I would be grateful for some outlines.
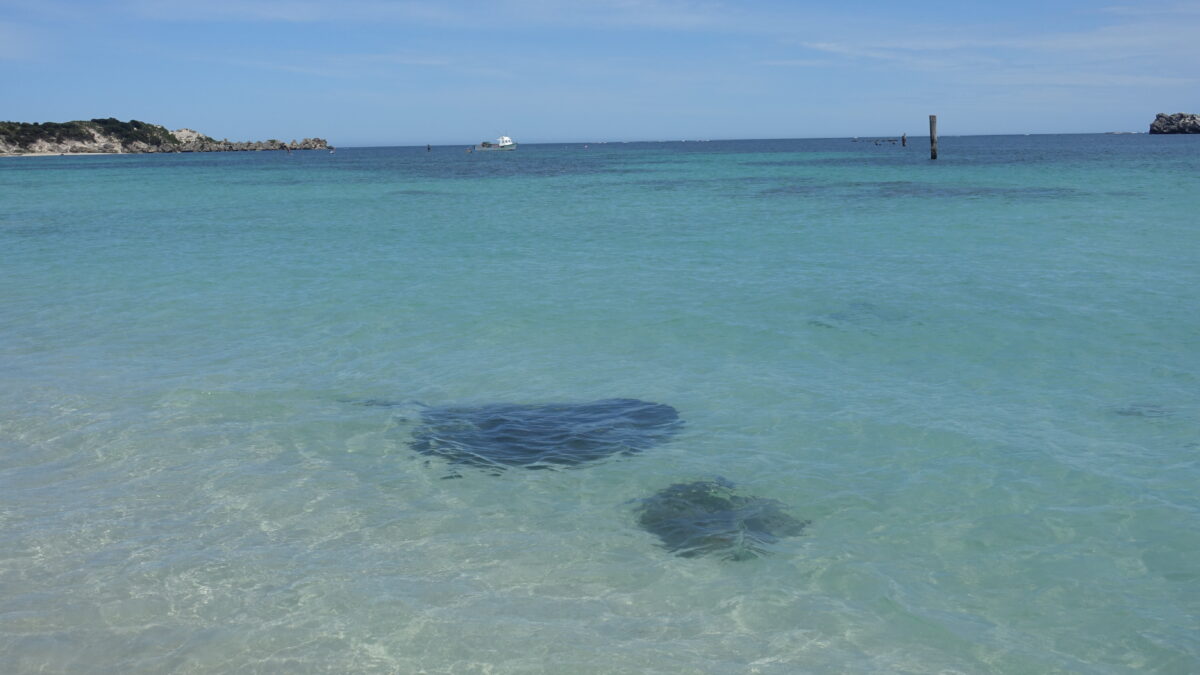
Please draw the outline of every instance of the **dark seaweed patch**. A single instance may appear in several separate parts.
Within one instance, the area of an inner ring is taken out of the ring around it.
[[[881,198],[904,197],[991,198],[1054,199],[1081,196],[1087,193],[1076,189],[1032,186],[1028,187],[1008,187],[940,184],[902,181],[887,181],[862,184],[865,189],[874,190]]]
[[[10,224],[0,219],[0,235],[9,236],[16,238],[32,238],[50,235],[59,235],[66,232],[68,228],[63,225],[37,222],[23,222]]]
[[[822,184],[815,181],[794,181],[787,184],[778,186],[761,191],[759,196],[809,195],[808,194],[826,193],[830,191],[830,186],[827,184]]]
[[[781,160],[771,160],[749,161],[741,162],[742,166],[765,167],[790,167],[807,166],[813,164],[816,160],[809,158],[807,159]]]
[[[801,521],[783,511],[781,503],[775,500],[737,495],[731,482],[719,478],[714,480],[670,485],[649,498],[640,501],[638,508],[638,523],[644,529],[658,536],[668,550],[682,557],[712,555],[722,559],[739,561],[757,558],[767,554],[771,546],[780,538],[800,535],[810,521]]]
[[[395,401],[387,399],[341,399],[341,402],[354,404],[366,407],[387,407],[392,408],[413,405],[420,405],[419,403],[413,402],[407,402]]]
[[[720,190],[727,193],[734,193],[747,188],[752,188],[766,184],[774,184],[779,180],[773,177],[747,176],[725,176],[718,178],[678,178],[674,179],[660,178],[636,180],[631,182],[655,191],[695,190]]]
[[[840,193],[874,199],[925,198],[976,199],[990,198],[1013,199],[1059,199],[1086,196],[1086,192],[1071,188],[1041,187],[1014,187],[944,184],[908,181],[849,181],[823,184],[812,182],[791,183],[763,190],[759,194],[766,197],[816,193]]]
[[[500,404],[470,407],[435,407],[422,410],[420,426],[413,431],[410,447],[420,454],[445,458],[452,463],[500,470],[510,467],[537,469],[574,466],[616,455],[635,454],[669,440],[682,425],[677,411],[671,406],[632,399],[609,399],[579,404],[552,404],[532,405]]]
[[[716,179],[646,179],[634,181],[638,185],[654,190],[661,191],[673,191],[681,189],[707,188],[718,183]]]
[[[1149,404],[1136,403],[1114,409],[1114,412],[1118,415],[1125,416],[1151,418],[1168,417],[1173,415],[1174,411],[1168,408],[1155,404]]]
[[[793,166],[853,167],[908,166],[912,164],[912,158],[903,154],[888,156],[872,155],[866,156],[862,155],[840,156],[821,156],[802,159],[771,161],[749,162],[744,164],[752,166],[780,166],[784,167]]]
[[[400,189],[387,192],[388,196],[441,196],[449,193],[434,190],[418,189]]]
[[[845,330],[858,329],[874,335],[876,330],[889,325],[898,325],[902,324],[921,325],[921,321],[915,320],[908,314],[889,308],[880,306],[870,302],[856,301],[848,304],[838,310],[816,315],[808,321],[809,325],[824,329]]]

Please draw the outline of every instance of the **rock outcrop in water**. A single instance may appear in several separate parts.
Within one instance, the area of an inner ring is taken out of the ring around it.
[[[581,404],[547,404],[535,405],[501,404],[470,407],[433,407],[422,410],[420,426],[413,431],[410,447],[418,453],[445,458],[452,463],[497,470],[513,467],[541,469],[579,465],[615,455],[637,453],[669,440],[683,424],[672,406],[633,399],[607,399]]]
[[[327,142],[319,138],[306,138],[298,142],[294,140],[289,143],[277,140],[236,142],[225,140],[218,141],[190,129],[182,129],[172,132],[161,126],[133,120],[125,123],[112,118],[60,123],[36,123],[0,122],[0,154],[24,154],[41,153],[64,154],[91,153],[153,153],[329,149]]]
[[[1200,134],[1200,115],[1184,113],[1167,114],[1159,113],[1151,124],[1149,134]]]
[[[799,520],[783,511],[781,503],[770,499],[737,495],[731,482],[719,479],[671,485],[639,503],[638,522],[642,528],[658,536],[667,549],[682,557],[712,555],[727,560],[747,560],[763,556],[779,538],[800,535],[809,522]]]

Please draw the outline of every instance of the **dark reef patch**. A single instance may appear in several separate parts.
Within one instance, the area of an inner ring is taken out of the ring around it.
[[[1134,403],[1114,409],[1115,414],[1123,416],[1135,417],[1152,418],[1168,417],[1174,415],[1174,410],[1157,404]]]
[[[836,310],[816,315],[807,322],[811,326],[824,329],[841,330],[859,330],[871,335],[877,335],[876,331],[889,327],[903,325],[922,325],[922,322],[905,313],[869,302],[856,301]]]
[[[340,399],[340,402],[347,403],[367,407],[380,407],[395,408],[407,406],[421,406],[422,404],[412,401],[397,401],[386,399]]]
[[[750,196],[755,195],[757,189],[765,185],[775,185],[779,179],[772,177],[750,176],[723,176],[719,178],[679,178],[675,179],[651,178],[631,181],[632,183],[650,190],[668,192],[694,190],[715,191],[725,194],[737,196],[745,195]]]
[[[804,159],[768,160],[744,161],[739,163],[743,166],[762,167],[794,167],[807,166],[811,165],[817,161],[812,158],[806,158]]]
[[[1072,188],[1041,187],[1037,186],[1023,187],[942,184],[908,181],[855,181],[822,183],[795,179],[790,183],[762,190],[759,194],[763,197],[781,197],[819,193],[875,199],[917,198],[926,199],[1058,199],[1089,196],[1086,192]]]
[[[434,190],[420,189],[412,188],[410,189],[400,189],[391,191],[387,193],[387,196],[407,197],[408,196],[443,196],[451,193]]]
[[[668,550],[682,557],[713,555],[726,560],[740,561],[763,557],[780,537],[799,536],[810,521],[801,521],[783,511],[781,503],[775,500],[737,495],[731,482],[719,478],[714,480],[674,484],[641,501],[637,509],[639,526],[658,536]]]
[[[757,195],[760,197],[769,197],[794,195],[828,194],[832,187],[826,183],[822,183],[812,179],[792,179],[787,183],[763,190]]]
[[[453,463],[500,470],[510,467],[537,469],[574,466],[616,455],[635,454],[667,441],[676,434],[682,424],[676,409],[668,405],[632,399],[607,399],[587,403],[526,405],[499,404],[470,407],[432,407],[421,411],[421,424],[413,431],[410,447],[420,454],[445,458]]]
[[[880,198],[916,197],[921,198],[997,198],[1020,199],[1053,199],[1086,196],[1085,192],[1072,188],[1041,187],[1037,186],[1021,187],[939,184],[904,181],[885,181],[874,183],[863,183],[864,188],[875,190]]]

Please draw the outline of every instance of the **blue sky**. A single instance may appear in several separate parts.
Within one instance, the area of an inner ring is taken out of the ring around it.
[[[406,0],[0,0],[0,120],[59,121],[97,117],[133,118],[236,140],[321,136],[338,145],[467,144],[505,134],[524,142],[870,136],[927,133],[927,115],[937,113],[941,134],[1059,133],[1145,130],[1156,112],[1200,112],[1200,0],[1144,2],[1054,0],[786,2],[723,2],[715,0]]]

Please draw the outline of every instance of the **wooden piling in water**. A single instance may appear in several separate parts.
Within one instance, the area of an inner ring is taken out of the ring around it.
[[[937,115],[929,115],[930,135],[931,160],[936,160],[938,156],[937,135]]]

